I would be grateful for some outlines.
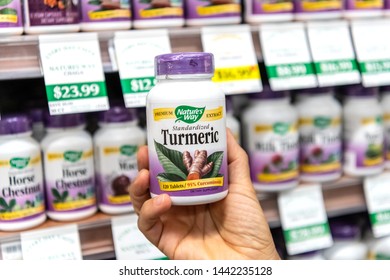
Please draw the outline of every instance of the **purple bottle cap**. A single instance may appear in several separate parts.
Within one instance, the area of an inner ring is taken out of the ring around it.
[[[212,53],[200,52],[185,52],[181,53],[175,53],[159,55],[155,57],[155,75],[158,76],[172,75],[193,74],[214,74],[214,57]]]
[[[374,87],[366,88],[361,85],[353,85],[345,88],[343,92],[345,96],[360,97],[373,97],[378,95],[379,89],[380,88]]]
[[[34,123],[39,123],[44,122],[44,115],[46,110],[42,108],[34,108],[29,110],[29,116],[33,124]]]
[[[344,221],[332,221],[328,224],[330,224],[330,228],[333,238],[338,239],[353,239],[359,237],[360,233],[360,230],[359,225],[352,222]]]
[[[263,89],[262,92],[254,93],[249,95],[249,98],[252,99],[256,99],[260,100],[267,99],[273,99],[284,98],[288,96],[288,92],[286,91],[272,91],[272,90],[269,85],[263,85]]]
[[[135,109],[131,108],[126,108],[122,106],[113,106],[108,110],[100,113],[99,117],[99,121],[103,123],[116,123],[127,122],[135,120],[137,120],[137,113]]]
[[[46,111],[44,115],[44,118],[45,126],[49,128],[66,128],[79,126],[85,124],[85,118],[83,114],[76,113],[72,114],[58,115],[51,115]]]
[[[23,133],[30,131],[31,131],[31,121],[28,117],[27,115],[21,114],[12,114],[8,115],[3,115],[0,121],[0,135],[5,135]]]

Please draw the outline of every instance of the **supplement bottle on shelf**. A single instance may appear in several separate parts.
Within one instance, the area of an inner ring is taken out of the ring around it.
[[[44,189],[40,146],[31,136],[30,120],[24,115],[3,115],[0,121],[0,231],[13,231],[31,228],[43,223],[46,219],[44,199]]]
[[[81,0],[80,4],[81,8],[80,15],[80,27],[81,31],[92,31],[115,30],[125,30],[131,28],[131,10],[129,0],[113,0],[103,1],[99,0],[95,1],[85,0]]]
[[[170,195],[173,205],[190,205],[210,203],[223,199],[228,194],[228,176],[227,157],[225,96],[221,89],[211,81],[214,71],[214,59],[211,53],[198,52],[178,53],[160,55],[155,58],[155,71],[157,83],[148,94],[146,106],[147,114],[148,140],[150,172],[150,188],[152,197],[164,193]]]
[[[298,117],[296,109],[290,105],[289,95],[285,92],[273,92],[268,86],[264,86],[262,93],[250,94],[251,101],[250,105],[245,111],[242,116],[242,120],[244,145],[249,156],[250,171],[253,184],[257,191],[278,191],[290,189],[297,186],[299,177],[298,166],[298,159],[299,155],[298,140],[297,121]]]
[[[345,2],[345,6],[343,14],[343,17],[347,19],[364,18],[380,17],[384,15],[384,0],[346,0]]]
[[[365,231],[364,242],[367,244],[368,248],[368,256],[367,258],[371,260],[390,260],[390,236],[386,236],[375,238],[373,235],[372,230],[373,229],[369,228]]]
[[[24,9],[24,29],[25,33],[30,34],[64,33],[65,32],[77,32],[80,30],[79,19],[79,5],[78,0],[26,0],[23,5]]]
[[[41,142],[44,162],[47,214],[50,219],[61,221],[67,221],[78,220],[93,215],[97,210],[95,194],[95,179],[93,155],[93,144],[91,136],[84,130],[85,122],[83,115],[79,114],[57,115],[51,115],[45,114],[45,125],[47,130],[47,134]]]
[[[383,111],[384,129],[384,149],[385,167],[390,170],[390,87],[386,86],[386,87],[381,88],[381,103]]]
[[[233,24],[239,24],[241,21],[241,5],[239,0],[185,0],[185,24],[188,26],[201,26],[210,25]]]
[[[7,35],[19,35],[23,33],[23,20],[22,9],[20,0],[13,0],[9,1],[4,1],[0,2],[0,36]]]
[[[342,0],[293,0],[295,8],[294,19],[301,21],[320,20],[341,18],[343,14],[343,7],[344,1]]]
[[[254,0],[244,0],[245,5],[244,16],[244,21],[251,24],[258,23],[273,22],[292,21],[294,17],[294,5],[293,0],[286,0],[276,1],[266,0],[262,1]]]
[[[361,230],[359,223],[353,219],[346,217],[341,217],[334,220],[330,220],[329,223],[332,237],[334,242],[332,246],[328,248],[323,250],[324,259],[329,260],[364,260],[367,258],[368,248],[365,242],[362,241],[362,237]]]
[[[227,96],[229,97],[226,97],[226,124],[227,126],[231,131],[234,137],[239,144],[240,144],[241,134],[241,128],[240,123],[238,120],[234,115],[233,106],[231,97]]]
[[[154,28],[175,27],[180,27],[184,25],[184,13],[183,0],[132,0],[132,9],[133,27],[136,29]]]
[[[302,90],[297,93],[299,100],[296,105],[299,117],[300,153],[300,177],[303,181],[316,182],[321,182],[334,180],[339,178],[342,173],[341,159],[342,155],[342,150],[341,135],[342,129],[341,125],[342,111],[341,105],[333,96],[333,90],[330,88],[317,88],[315,89]]]
[[[365,88],[359,85],[347,87],[344,93],[345,99],[343,109],[344,141],[344,162],[343,167],[345,174],[352,176],[365,176],[377,174],[382,172],[384,166],[383,151],[384,138],[383,119],[383,111],[378,101],[378,88]]]
[[[146,144],[146,136],[143,130],[137,126],[138,120],[135,109],[130,109],[120,106],[113,106],[107,111],[100,113],[99,128],[94,135],[95,167],[97,184],[98,202],[99,209],[103,212],[109,214],[115,214],[130,213],[133,209],[128,191],[128,187],[138,174],[137,157],[137,152],[139,147]]]

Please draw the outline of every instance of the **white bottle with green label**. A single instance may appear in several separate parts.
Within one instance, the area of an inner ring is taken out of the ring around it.
[[[301,90],[298,94],[298,101],[296,105],[299,117],[300,153],[300,177],[303,181],[316,182],[321,182],[334,180],[339,178],[342,175],[341,156],[341,127],[342,109],[340,104],[333,96],[333,92],[331,88],[314,88],[316,89]]]
[[[347,175],[354,176],[365,176],[377,174],[382,172],[384,166],[383,149],[384,139],[383,116],[383,111],[378,101],[378,88],[365,88],[359,85],[354,86],[349,86],[344,93],[345,98],[343,110],[344,138],[344,171]]]
[[[44,191],[42,170],[41,153],[39,145],[31,136],[30,120],[25,115],[4,115],[0,121],[0,231],[13,231],[22,230],[34,227],[44,222],[46,219],[44,199]]]
[[[299,149],[298,148],[297,113],[295,108],[291,106],[289,97],[286,92],[273,92],[268,86],[264,86],[263,92],[250,95],[251,101],[250,105],[245,111],[242,116],[242,121],[245,141],[244,145],[249,156],[250,170],[252,181],[257,191],[279,191],[293,188],[297,186],[299,177],[298,164]]]
[[[150,173],[150,187],[151,195],[155,196],[164,193],[170,195],[173,205],[190,205],[210,203],[223,199],[228,194],[228,176],[225,107],[225,96],[221,89],[211,81],[214,71],[214,61],[212,53],[176,53],[157,56],[155,60],[155,68],[157,83],[148,94],[146,106],[147,112],[148,141]]]
[[[146,137],[145,133],[141,128],[137,126],[138,119],[135,109],[130,109],[120,106],[113,106],[107,111],[101,113],[99,123],[100,127],[96,132],[94,136],[95,162],[95,168],[97,184],[98,202],[99,209],[103,212],[109,214],[115,214],[130,213],[133,209],[128,191],[128,187],[138,174],[137,155],[138,148],[146,143]]]
[[[52,220],[69,221],[82,219],[94,214],[97,210],[95,192],[95,180],[92,137],[84,130],[85,122],[83,115],[79,114],[55,115],[49,116],[48,113],[45,117],[45,123],[47,130],[47,134],[42,141],[41,144],[43,154],[47,207],[47,214]]]
[[[386,86],[386,87],[381,88],[381,95],[382,93],[381,103],[383,111],[384,129],[384,134],[385,140],[384,145],[384,149],[385,165],[386,169],[390,169],[390,87]]]

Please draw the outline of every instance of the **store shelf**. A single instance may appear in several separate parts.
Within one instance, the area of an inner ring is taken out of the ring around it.
[[[111,217],[100,212],[95,215],[87,219],[83,220],[77,222],[79,230],[83,259],[108,259],[115,258],[115,254],[111,226]],[[362,184],[362,180],[353,178],[345,177],[330,184],[323,185],[323,193],[326,210],[329,218],[341,215],[361,212],[366,210],[365,201]],[[259,199],[264,212],[271,228],[280,227],[280,222],[277,204],[277,198],[276,194],[259,194]],[[0,232],[0,243],[6,243],[20,240],[20,232]],[[65,225],[65,222],[56,222],[48,219],[45,223],[31,230],[41,229]]]
[[[27,78],[38,78],[43,76],[42,74],[39,56],[38,35],[23,35],[21,36],[0,37],[0,80],[18,79]],[[184,28],[169,29],[168,33],[170,37],[172,52],[181,52],[202,51],[201,33],[201,29],[197,27],[182,27]],[[117,71],[110,58],[113,52],[112,43],[114,32],[98,32],[101,55],[104,70],[105,74]],[[251,26],[253,41],[258,59],[260,57],[260,45],[257,27]]]

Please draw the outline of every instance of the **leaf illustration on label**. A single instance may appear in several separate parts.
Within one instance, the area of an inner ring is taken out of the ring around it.
[[[18,169],[22,169],[26,167],[29,163],[30,162],[30,158],[12,158],[10,161],[11,168],[12,167]]]
[[[274,133],[282,135],[284,135],[288,132],[290,128],[290,124],[286,123],[278,122],[273,125],[273,129]]]
[[[0,14],[3,15],[17,15],[17,11],[15,9],[9,8],[4,8],[0,10]]]
[[[207,163],[212,162],[213,162],[213,168],[211,172],[210,172],[202,178],[209,178],[220,177],[218,176],[223,160],[223,154],[225,154],[221,151],[217,151],[219,152],[215,152],[208,156],[207,161]]]
[[[174,182],[183,181],[183,179],[181,177],[174,174],[166,173],[161,173],[157,175],[157,179],[162,182]]]
[[[183,156],[181,152],[167,148],[161,144],[155,141],[154,142],[155,146],[157,155],[160,162],[165,172],[168,173],[173,174],[185,180],[187,176],[187,171],[184,165],[183,160]]]
[[[64,159],[67,161],[72,162],[76,162],[81,159],[83,152],[81,151],[66,151],[64,154]]]
[[[120,153],[123,155],[130,156],[134,155],[137,151],[138,147],[133,145],[124,145],[120,147]]]
[[[13,0],[0,0],[0,6],[5,6],[11,3]]]
[[[174,122],[182,121],[186,123],[191,124],[195,123],[200,120],[204,113],[206,107],[200,108],[184,105],[180,106],[176,107],[175,111],[176,121]]]
[[[323,129],[327,127],[331,124],[331,119],[327,117],[316,117],[313,122],[315,127],[317,127],[321,129]]]

